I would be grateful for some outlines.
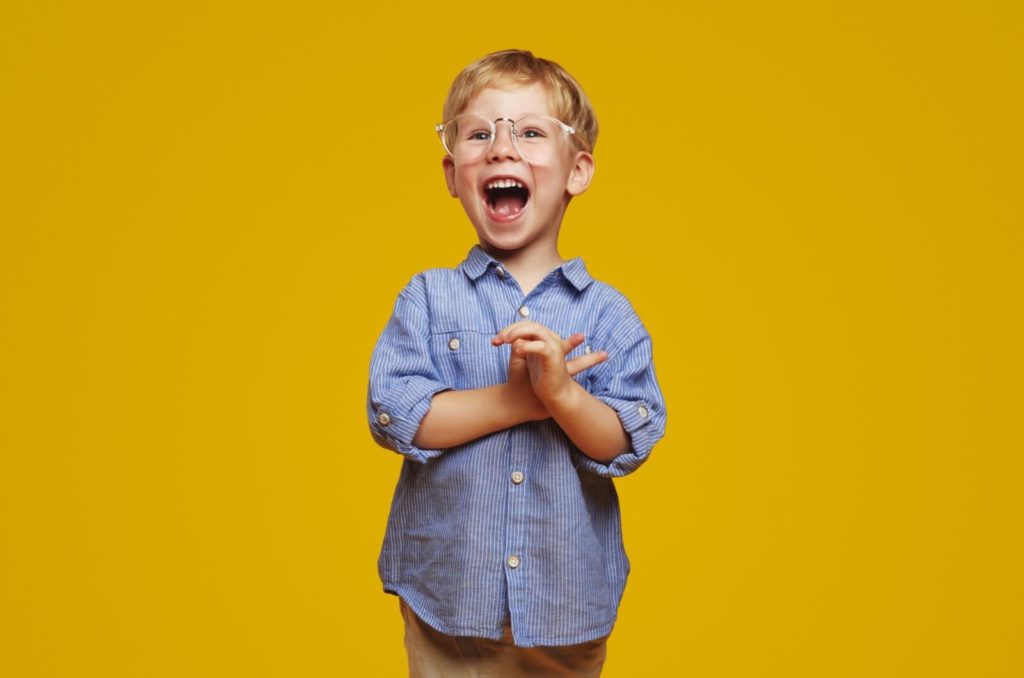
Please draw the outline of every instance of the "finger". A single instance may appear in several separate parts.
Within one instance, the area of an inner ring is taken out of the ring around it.
[[[503,343],[510,343],[518,339],[536,340],[548,342],[553,342],[557,339],[560,345],[561,339],[550,330],[542,325],[531,321],[524,321],[514,324],[506,328],[497,334],[491,342],[495,345],[499,345]]]
[[[577,332],[572,334],[563,340],[562,345],[563,353],[567,355],[578,346],[584,342],[585,338],[582,333]]]
[[[573,376],[589,368],[606,361],[609,356],[604,350],[582,355],[566,362],[567,369],[570,375]]]
[[[492,345],[499,345],[505,343],[511,343],[515,340],[510,335],[511,331],[516,328],[523,326],[527,326],[538,325],[534,321],[522,320],[511,324],[503,328],[496,333],[492,339]]]
[[[546,342],[538,340],[528,341],[530,340],[521,340],[513,343],[513,351],[515,356],[522,357],[530,355],[536,355],[544,357],[552,355],[553,351],[551,346]]]
[[[511,343],[511,356],[514,358],[521,358],[522,356],[518,350],[526,340],[520,339]]]

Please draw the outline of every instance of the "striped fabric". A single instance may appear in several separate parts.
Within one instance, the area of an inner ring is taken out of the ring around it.
[[[457,269],[431,269],[414,277],[402,291],[372,355],[367,409],[373,439],[404,457],[378,565],[385,591],[401,596],[419,617],[444,634],[501,639],[505,620],[509,619],[516,645],[574,645],[610,634],[630,567],[622,542],[618,499],[611,478],[631,473],[643,463],[664,433],[666,411],[652,363],[651,339],[627,299],[609,285],[593,280],[578,257],[553,270],[525,299],[516,280],[477,245]],[[552,420],[525,423],[449,449],[419,449],[412,441],[435,393],[449,389],[472,389],[506,381],[510,346],[493,347],[489,340],[499,330],[525,316],[564,336],[583,331],[587,341],[569,357],[586,350],[607,349],[610,359],[575,376],[584,388],[616,410],[630,439],[631,449],[605,465],[583,455]]]

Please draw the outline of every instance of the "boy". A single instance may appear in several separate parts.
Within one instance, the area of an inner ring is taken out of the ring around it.
[[[446,152],[443,166],[449,193],[460,200],[480,240],[456,269],[432,269],[415,276],[400,294],[371,359],[368,414],[375,441],[405,456],[390,513],[379,568],[385,591],[400,596],[411,675],[599,675],[630,565],[623,548],[617,496],[611,479],[640,467],[664,432],[665,407],[653,370],[650,338],[627,300],[609,285],[591,279],[581,259],[562,260],[557,247],[559,228],[570,199],[586,191],[593,173],[597,121],[582,88],[562,67],[524,51],[511,50],[488,55],[461,71],[451,87],[438,131]]]

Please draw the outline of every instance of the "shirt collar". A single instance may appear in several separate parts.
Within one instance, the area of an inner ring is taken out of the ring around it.
[[[487,271],[490,266],[495,265],[499,263],[491,257],[478,245],[474,245],[471,249],[466,259],[462,262],[461,267],[468,277],[475,281]]]
[[[585,289],[593,280],[586,268],[581,257],[576,257],[564,263],[561,267],[562,275],[579,291]]]
[[[478,279],[492,266],[501,266],[499,262],[486,253],[479,245],[473,245],[466,259],[462,262],[461,267],[468,277],[474,281]],[[593,280],[580,257],[576,257],[564,263],[556,270],[560,270],[563,277],[579,291],[585,289]]]

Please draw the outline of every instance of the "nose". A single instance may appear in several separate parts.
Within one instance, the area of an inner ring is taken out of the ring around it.
[[[495,137],[488,153],[489,160],[494,161],[505,159],[519,160],[520,156],[513,139],[513,121],[506,118],[498,118],[495,122]]]

